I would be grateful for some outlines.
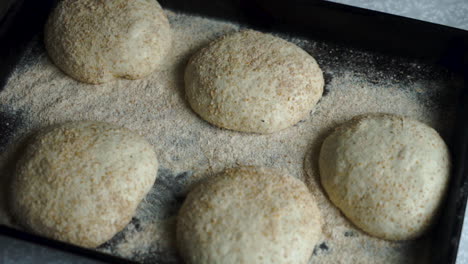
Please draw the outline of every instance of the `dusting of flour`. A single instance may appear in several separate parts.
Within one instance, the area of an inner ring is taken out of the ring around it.
[[[240,25],[166,10],[174,33],[173,49],[163,68],[143,80],[122,80],[100,85],[90,85],[77,82],[56,68],[47,57],[39,37],[34,41],[0,94],[0,120],[14,120],[1,125],[11,127],[8,139],[0,145],[2,166],[0,186],[7,188],[14,150],[22,137],[43,126],[73,120],[97,120],[115,123],[138,132],[152,143],[161,165],[156,184],[140,206],[133,220],[126,228],[98,250],[119,256],[147,263],[180,263],[175,246],[174,228],[177,211],[191,185],[200,179],[214,174],[226,168],[241,165],[252,165],[278,168],[306,182],[317,200],[325,221],[322,239],[312,254],[311,263],[423,263],[430,239],[426,237],[410,242],[390,242],[370,237],[356,228],[330,203],[319,184],[316,166],[320,144],[332,128],[356,115],[379,112],[407,115],[421,121],[437,129],[446,140],[452,126],[454,85],[450,77],[434,68],[402,59],[389,59],[380,55],[345,49],[338,46],[283,35],[279,35],[299,45],[314,56],[326,74],[326,92],[312,113],[297,125],[275,134],[261,135],[236,132],[217,128],[200,119],[190,108],[185,98],[183,76],[184,68],[191,54],[217,37],[241,29]],[[7,213],[0,196],[0,223],[14,225]]]

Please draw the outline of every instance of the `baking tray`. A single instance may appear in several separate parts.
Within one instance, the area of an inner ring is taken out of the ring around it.
[[[181,0],[160,0],[160,4],[165,8],[180,12],[237,22],[248,27],[270,32],[275,32],[304,37],[355,49],[383,54],[384,61],[378,61],[368,67],[378,67],[382,65],[392,66],[393,58],[417,59],[443,68],[466,81],[468,77],[468,33],[462,30],[368,10],[322,1],[292,0],[288,1],[240,0],[213,1],[203,0],[186,1]],[[464,87],[457,91],[457,99],[456,120],[449,145],[452,154],[453,170],[447,199],[439,221],[432,233],[431,258],[432,263],[455,263],[466,204],[468,183],[465,165],[467,161],[468,127],[468,90]],[[0,23],[0,92],[22,55],[29,42],[42,31],[45,20],[56,1],[50,0],[39,1],[31,0],[17,0]],[[0,225],[0,236],[5,238],[48,250],[60,250],[78,260],[115,263],[126,263],[130,261],[44,238]],[[8,142],[12,127],[4,124],[17,122],[14,116],[0,116],[0,142]]]

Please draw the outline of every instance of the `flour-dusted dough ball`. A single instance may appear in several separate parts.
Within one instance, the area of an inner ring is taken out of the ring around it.
[[[392,115],[378,114],[357,118],[340,127],[327,137],[323,143],[319,159],[321,182],[331,201],[357,226],[371,235],[390,240],[404,240],[416,238],[426,231],[434,220],[443,199],[449,179],[450,167],[449,152],[445,143],[435,130],[420,122],[404,117]]]
[[[10,208],[15,219],[24,227],[34,232],[48,237],[86,247],[95,247],[107,241],[124,228],[130,221],[139,203],[150,190],[156,179],[158,164],[155,153],[151,145],[144,139],[130,130],[118,127],[111,124],[87,121],[67,123],[46,128],[39,132],[30,139],[17,165],[16,172],[13,178],[10,196]]]
[[[52,61],[67,74],[80,81],[93,84],[104,83],[116,78],[138,79],[150,74],[161,64],[171,45],[171,31],[168,20],[159,4],[154,0],[63,0],[58,5],[51,14],[45,28],[45,46]]]
[[[306,264],[313,253],[313,249],[321,234],[321,216],[314,199],[304,183],[293,177],[284,175],[274,170],[250,167],[243,167],[227,170],[222,174],[199,185],[190,192],[179,213],[177,221],[177,243],[180,253],[188,264],[232,264],[247,263],[284,264],[282,263]]]
[[[308,115],[322,96],[324,84],[323,74],[315,60],[305,51],[293,44],[283,39],[251,30],[247,30],[225,36],[211,43],[192,57],[185,71],[185,81],[187,98],[193,110],[208,122],[220,127],[239,131],[261,133],[272,133],[286,128],[295,124]]]

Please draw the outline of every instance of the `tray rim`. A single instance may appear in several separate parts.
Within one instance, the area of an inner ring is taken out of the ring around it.
[[[320,1],[288,0],[289,6],[297,8],[303,4],[311,8],[317,8],[315,13],[324,12],[319,17],[323,19],[323,15],[340,14],[365,21],[376,21],[382,24],[384,28],[388,27],[388,23],[403,26],[408,25],[412,28],[421,29],[422,35],[436,33],[434,37],[443,36],[436,41],[447,46],[432,45],[428,48],[439,49],[432,57],[417,56],[414,58],[426,60],[444,67],[463,76],[468,84],[468,31],[452,27],[362,8],[328,1]],[[19,0],[6,11],[5,17],[0,20],[0,46],[7,46],[0,53],[0,92],[14,67],[34,35],[41,30],[49,11],[56,4],[57,0],[38,1],[32,0]],[[465,86],[459,97],[458,107],[456,111],[457,118],[453,141],[450,145],[454,162],[457,166],[452,173],[449,194],[444,207],[444,214],[449,206],[453,212],[464,213],[467,205],[466,196],[461,199],[454,197],[460,189],[453,186],[455,181],[459,186],[468,186],[468,171],[464,164],[467,160],[468,140],[468,123],[462,118],[468,115],[468,90]],[[264,8],[267,1],[271,7],[284,1],[244,0],[224,0],[230,4],[242,10],[242,14],[237,13],[231,14],[219,11],[204,16],[237,21],[240,15],[243,23],[255,28],[263,29],[270,27],[278,27],[282,30],[299,34],[310,34],[311,27],[292,31],[290,26],[296,22],[284,17],[272,15],[273,9]],[[135,263],[128,260],[118,258],[92,250],[88,250],[72,245],[42,237],[4,226],[0,224],[0,236],[5,236],[39,246],[52,248],[76,255],[112,263]],[[440,227],[442,219],[436,227],[439,238],[438,242],[445,247],[442,253],[434,255],[433,263],[455,263],[464,219],[458,219],[457,224],[451,228],[451,232],[445,232]],[[165,8],[189,13],[198,11],[194,6],[202,7],[214,2],[209,0],[197,0],[187,4],[176,7],[181,1],[160,0],[159,3]],[[325,39],[332,42],[338,40],[327,34],[317,34],[313,39]],[[377,50],[370,50],[399,56],[409,57],[390,50]],[[30,26],[32,22],[37,22],[31,27],[20,34],[21,30]],[[332,30],[341,30],[339,22]],[[344,44],[353,47],[357,44],[349,42]],[[256,13],[264,15],[259,17],[261,21],[255,17]],[[451,233],[449,237],[443,233]],[[363,28],[371,32],[376,31]],[[461,56],[460,60],[454,57]],[[326,30],[328,24],[323,26]]]

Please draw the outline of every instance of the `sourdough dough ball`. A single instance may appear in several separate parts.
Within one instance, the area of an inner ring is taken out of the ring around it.
[[[179,213],[177,221],[177,242],[180,252],[187,264],[209,264],[220,263],[227,264],[250,263],[266,263],[270,264],[291,263],[303,264],[307,263],[321,234],[321,216],[314,199],[304,184],[299,180],[293,177],[283,175],[273,170],[249,167],[230,169],[222,174],[199,185],[190,192]]]
[[[24,227],[36,233],[55,239],[86,247],[95,247],[110,239],[129,223],[139,203],[149,191],[156,179],[158,164],[153,148],[146,140],[129,130],[106,123],[86,122],[67,123],[46,128],[32,137],[17,164],[16,172],[13,178],[10,196],[10,208],[15,219]]]
[[[52,61],[67,74],[80,81],[94,84],[103,83],[119,77],[130,79],[138,79],[150,74],[160,65],[171,44],[171,30],[166,16],[158,3],[154,0],[114,0],[110,1],[102,0],[62,0],[51,14],[45,28],[45,46]]]
[[[270,133],[281,130],[293,125],[306,117],[314,107],[323,93],[324,81],[322,72],[314,59],[308,53],[291,43],[268,34],[247,30],[225,36],[211,43],[192,57],[185,71],[185,81],[187,98],[194,111],[207,121],[219,127],[245,132]]]
[[[418,237],[427,230],[435,218],[444,196],[448,182],[450,169],[449,152],[445,143],[435,130],[422,123],[405,117],[380,114],[357,118],[337,129],[324,140],[320,154],[319,163],[321,182],[331,201],[357,226],[371,235],[390,240],[405,240]]]

